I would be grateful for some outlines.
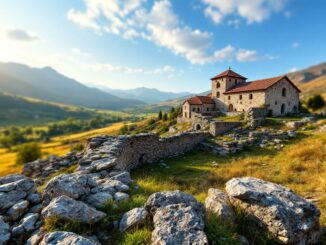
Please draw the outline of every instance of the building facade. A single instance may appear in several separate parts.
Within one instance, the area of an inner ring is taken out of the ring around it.
[[[196,96],[184,101],[182,109],[182,117],[190,119],[199,114],[204,115],[213,114],[217,112],[245,112],[251,108],[256,107],[266,107],[271,116],[283,116],[288,114],[297,113],[299,109],[299,95],[300,91],[287,76],[281,76],[248,82],[246,77],[240,75],[230,69],[219,74],[211,79],[212,88],[211,93],[206,96]]]

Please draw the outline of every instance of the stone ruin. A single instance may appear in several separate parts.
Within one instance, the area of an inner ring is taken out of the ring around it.
[[[36,181],[22,175],[11,175],[0,178],[0,244],[26,244],[30,245],[57,244],[80,244],[95,245],[111,243],[109,239],[101,228],[95,229],[90,237],[83,237],[75,233],[59,231],[55,232],[46,232],[41,229],[45,219],[53,217],[76,221],[96,227],[107,215],[101,211],[101,207],[108,201],[113,200],[118,203],[129,199],[133,181],[128,171],[144,163],[155,163],[164,158],[179,155],[200,145],[202,147],[209,134],[205,132],[183,134],[163,139],[154,134],[144,134],[132,136],[100,136],[90,139],[84,152],[77,154],[71,154],[62,158],[56,158],[60,162],[55,170],[78,163],[75,173],[69,174],[61,174],[51,179],[46,183],[43,193],[37,193],[36,186],[48,177],[50,172],[33,166],[40,162],[45,169],[49,165],[55,165],[54,161],[39,161],[27,164],[33,170],[26,173],[42,180]],[[121,220],[114,221],[111,225],[122,232],[144,224],[148,219],[153,225],[151,244],[196,244],[201,245],[208,244],[208,239],[204,230],[204,212],[211,212],[217,217],[231,223],[235,222],[235,209],[245,211],[252,219],[253,225],[257,225],[257,229],[266,229],[280,241],[286,244],[313,244],[318,241],[320,234],[319,218],[320,214],[316,206],[300,197],[286,187],[250,177],[232,179],[226,183],[226,191],[215,189],[210,189],[204,206],[191,195],[178,191],[170,191],[154,193],[150,196],[144,206],[135,208],[125,213]],[[233,135],[244,145],[250,144],[257,145],[275,143],[295,136],[295,131],[282,132],[264,131],[238,131]],[[239,144],[223,143],[220,149],[215,148],[219,155],[223,150],[229,154],[235,152],[237,148],[242,148]],[[246,238],[242,236],[241,240],[246,242]]]

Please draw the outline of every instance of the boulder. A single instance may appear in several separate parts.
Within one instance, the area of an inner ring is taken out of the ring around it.
[[[154,214],[157,208],[164,207],[171,204],[176,204],[183,203],[188,205],[189,206],[193,206],[197,208],[198,208],[198,203],[196,199],[192,196],[188,194],[182,192],[178,190],[174,191],[159,192],[152,194],[147,200],[144,206],[146,210],[147,211],[151,214]]]
[[[286,244],[312,244],[317,243],[320,235],[320,227],[319,223],[320,211],[311,203],[298,196],[289,189],[280,185],[250,177],[244,177],[242,178],[234,178],[226,183],[226,189],[231,203],[245,212],[251,217],[253,221],[261,227],[265,228],[282,242]]]
[[[5,210],[11,207],[21,200],[26,197],[27,193],[23,191],[20,191],[14,190],[7,193],[5,192],[0,192],[0,211],[3,210]]]
[[[39,214],[35,213],[29,213],[31,214],[27,214],[20,222],[26,232],[29,232],[37,228],[36,226],[35,228],[35,225],[39,218]]]
[[[132,182],[132,178],[131,180],[130,173],[125,171],[123,172],[118,174],[110,178],[112,180],[117,180],[125,184],[131,184]]]
[[[129,199],[129,195],[125,193],[122,192],[118,192],[114,194],[114,198],[117,202],[121,202],[125,200]]]
[[[0,185],[1,185],[9,183],[15,182],[19,180],[27,178],[26,177],[26,176],[19,174],[10,174],[12,175],[8,175],[0,178]]]
[[[74,199],[79,199],[88,195],[90,191],[90,189],[88,185],[88,179],[87,175],[71,174],[63,174],[58,176],[57,176],[52,179],[48,182],[44,191],[43,198],[45,205],[47,205],[53,198],[58,197],[64,195],[70,197]]]
[[[208,196],[205,200],[205,204],[206,210],[211,212],[215,214],[220,221],[225,221],[230,224],[234,224],[235,220],[235,214],[233,210],[228,197],[227,194],[222,191],[218,189],[210,188],[208,191]]]
[[[11,217],[9,218],[14,221],[21,217],[26,211],[28,209],[29,203],[28,201],[24,200],[19,202],[13,206],[8,210],[7,215]]]
[[[67,232],[57,231],[58,232],[53,232],[45,234],[42,239],[42,240],[35,244],[40,245],[56,245],[60,244],[79,245],[98,245],[98,243],[83,237],[71,232]]]
[[[146,219],[148,213],[147,212],[144,208],[135,208],[131,210],[124,214],[120,222],[119,226],[119,230],[122,232],[130,228],[144,223]]]
[[[56,217],[68,219],[85,223],[89,224],[93,224],[101,220],[106,214],[95,209],[80,201],[77,201],[67,196],[61,196],[52,200],[48,206],[42,210],[41,216],[45,218],[56,216]]]
[[[180,203],[178,204],[173,204],[158,208],[155,213],[154,218],[153,216],[154,229],[152,233],[151,244],[156,245],[170,245],[179,244],[206,245],[208,244],[208,240],[204,232],[204,217],[203,213],[200,213],[195,210],[194,207],[186,205],[185,203]]]
[[[9,240],[11,235],[9,229],[10,231],[10,228],[8,224],[4,222],[3,218],[2,217],[1,215],[0,218],[0,245],[6,244]]]
[[[101,208],[107,202],[113,199],[112,195],[110,193],[106,192],[97,192],[99,193],[92,194],[87,197],[86,202],[88,204],[96,208]]]

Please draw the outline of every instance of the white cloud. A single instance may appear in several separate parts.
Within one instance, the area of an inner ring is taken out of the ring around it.
[[[106,63],[102,64],[103,63],[97,63],[99,64],[88,65],[88,68],[92,70],[99,71],[106,71],[120,73],[129,74],[133,74],[154,75],[161,75],[166,74],[170,76],[178,76],[182,73],[181,72],[176,70],[176,69],[169,65],[165,65],[165,66],[153,69],[148,69],[148,70],[141,68],[123,66],[119,66]]]
[[[281,12],[279,11],[283,10],[287,0],[201,0],[206,6],[205,11],[205,15],[211,18],[215,23],[219,23],[227,16],[239,16],[245,19],[248,23],[261,22],[269,18],[272,13]]]
[[[78,48],[74,48],[71,50],[73,54],[84,57],[89,57],[93,54],[86,52],[85,52],[81,50]]]
[[[293,42],[292,45],[293,48],[299,48],[300,47],[300,43],[298,42]]]
[[[256,51],[254,50],[250,50],[240,49],[236,56],[236,59],[241,62],[250,62],[258,60],[259,58]]]
[[[128,0],[124,1],[116,0],[84,0],[86,4],[86,10],[82,12],[73,9],[68,12],[68,18],[75,23],[84,28],[91,28],[98,33],[108,32],[112,34],[119,35],[126,39],[130,39],[139,37],[155,43],[157,45],[168,49],[177,55],[183,56],[193,64],[201,64],[212,63],[218,61],[230,60],[234,49],[230,45],[220,50],[212,50],[213,34],[211,33],[192,28],[183,24],[173,10],[172,3],[168,0],[158,0],[147,10],[142,4],[146,0]]]
[[[8,29],[6,32],[8,38],[18,41],[27,42],[32,42],[39,41],[39,37],[35,34],[31,32],[25,30],[19,29],[13,28],[15,29]]]
[[[298,71],[298,68],[294,67],[289,70],[290,73]]]

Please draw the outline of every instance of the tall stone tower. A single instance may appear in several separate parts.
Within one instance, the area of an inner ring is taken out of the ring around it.
[[[227,110],[227,106],[228,96],[223,94],[225,93],[225,92],[238,85],[245,82],[247,78],[244,77],[239,74],[238,74],[229,68],[229,69],[219,74],[212,78],[211,77],[212,85],[212,97],[216,103],[217,107],[217,109],[223,110]]]

